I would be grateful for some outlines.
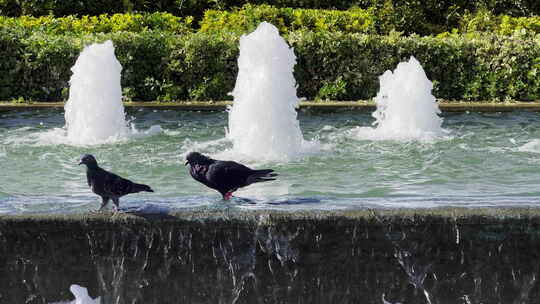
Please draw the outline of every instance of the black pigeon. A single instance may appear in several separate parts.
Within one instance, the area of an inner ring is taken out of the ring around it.
[[[130,193],[135,193],[143,191],[150,192],[154,192],[149,186],[142,184],[137,184],[105,170],[99,167],[95,158],[91,154],[86,154],[81,159],[79,165],[84,164],[87,166],[87,181],[89,186],[95,194],[99,195],[102,199],[102,203],[99,210],[102,210],[106,206],[111,198],[117,210],[119,207],[119,198]]]
[[[189,172],[193,178],[207,186],[220,192],[224,200],[228,200],[232,197],[232,193],[238,189],[254,183],[270,181],[275,180],[276,173],[271,173],[275,170],[268,169],[258,170],[254,170],[233,161],[225,161],[215,160],[196,152],[191,152],[186,157],[186,161],[185,165],[190,164]]]

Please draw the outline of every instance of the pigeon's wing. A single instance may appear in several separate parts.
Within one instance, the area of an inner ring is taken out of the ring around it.
[[[109,196],[113,197],[117,197],[122,196],[128,194],[132,192],[133,184],[135,184],[131,181],[123,178],[115,174],[110,172],[104,171],[104,176],[105,180],[104,187],[104,192],[108,194]]]
[[[209,181],[223,189],[230,190],[245,186],[247,178],[252,174],[253,170],[241,164],[231,161],[216,161],[214,164],[210,165],[206,176]]]

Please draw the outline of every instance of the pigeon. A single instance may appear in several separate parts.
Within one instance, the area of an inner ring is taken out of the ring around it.
[[[130,193],[135,193],[143,191],[150,192],[155,192],[147,185],[134,183],[115,174],[107,171],[99,167],[95,158],[90,153],[82,156],[79,165],[84,164],[87,166],[87,181],[89,186],[95,194],[99,195],[102,199],[102,204],[98,211],[101,211],[108,203],[111,198],[117,211],[119,207],[119,198]]]
[[[272,169],[254,170],[236,162],[232,161],[223,161],[210,158],[197,152],[190,152],[186,157],[185,165],[190,165],[189,172],[193,178],[207,186],[220,192],[224,200],[229,200],[232,196],[233,192],[240,188],[259,182],[263,182],[275,180],[276,173]]]

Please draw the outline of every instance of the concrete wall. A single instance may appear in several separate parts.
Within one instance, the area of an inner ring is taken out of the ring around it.
[[[0,303],[48,303],[73,299],[68,287],[74,283],[87,287],[92,297],[100,296],[105,303],[382,303],[383,294],[389,303],[535,303],[540,297],[539,275],[540,267],[540,209],[494,209],[442,209],[378,211],[280,213],[265,211],[254,212],[186,211],[169,216],[152,218],[122,214],[10,216],[0,216]]]

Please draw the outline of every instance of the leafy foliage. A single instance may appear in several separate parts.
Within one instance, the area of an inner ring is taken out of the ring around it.
[[[508,15],[495,15],[485,10],[481,10],[475,14],[467,14],[461,19],[459,28],[454,31],[463,33],[472,32],[488,32],[503,35],[513,35],[516,31],[519,32],[540,33],[540,16],[524,17],[512,17]]]
[[[407,34],[414,33],[420,34],[437,33],[457,27],[459,20],[464,14],[477,12],[482,9],[496,15],[504,14],[515,17],[524,16],[540,15],[540,0],[480,0],[476,1],[458,0],[315,0],[170,0],[84,0],[0,0],[0,15],[9,16],[17,16],[26,15],[39,16],[50,15],[59,17],[71,15],[86,15],[95,16],[103,14],[109,14],[139,12],[168,12],[176,16],[193,16],[194,20],[199,21],[207,10],[228,10],[248,4],[255,5],[265,4],[280,8],[330,9],[347,10],[353,8],[371,9],[377,18],[388,23],[380,25],[382,30],[387,32],[393,29]]]
[[[269,22],[279,28],[282,33],[299,30],[324,31],[337,31],[367,33],[375,33],[375,17],[371,10],[358,9],[353,9],[345,11],[333,10],[311,9],[302,9],[282,8],[266,5],[253,6],[249,4],[242,7],[229,11],[207,10],[203,19],[200,23],[200,31],[205,32],[215,32],[228,31],[239,34],[249,32],[254,30],[260,22],[265,21]]]
[[[193,18],[182,18],[174,16],[168,13],[148,13],[146,14],[118,14],[110,15],[104,14],[97,16],[83,16],[79,18],[75,16],[71,16],[56,18],[49,16],[34,17],[30,16],[22,16],[17,18],[13,18],[0,16],[0,27],[18,28],[28,33],[41,32],[54,35],[65,34],[70,34],[75,35],[82,34],[103,33],[122,32],[165,31],[173,33],[186,33],[192,31],[190,25]]]
[[[308,32],[310,31],[291,31],[286,37],[298,57],[294,75],[298,84],[298,95],[310,99],[323,99],[352,100],[373,98],[378,90],[378,78],[384,71],[394,69],[399,62],[406,60],[413,55],[421,62],[428,76],[434,83],[434,96],[447,99],[490,100],[540,100],[540,36],[517,33],[511,36],[480,34],[449,34],[443,37],[402,36],[398,34],[383,36],[326,31]],[[181,35],[161,31],[101,33],[80,35],[50,35],[39,31],[31,35],[19,29],[0,27],[0,54],[4,59],[0,63],[0,101],[21,97],[27,100],[47,101],[61,99],[66,90],[71,73],[70,69],[83,47],[90,43],[112,39],[116,47],[116,54],[123,67],[122,84],[125,93],[133,100],[223,100],[232,98],[227,94],[233,89],[237,71],[238,43],[239,35],[228,33],[193,33]]]
[[[412,9],[408,7],[396,7],[388,4],[382,6],[372,7],[368,9],[354,8],[346,10],[304,9],[283,8],[267,5],[255,5],[248,4],[240,8],[236,8],[229,11],[215,10],[208,10],[200,22],[200,31],[207,32],[216,32],[227,31],[239,34],[253,31],[261,21],[270,22],[279,28],[281,33],[286,33],[299,30],[318,31],[339,31],[349,33],[367,33],[385,35],[395,32],[407,34],[433,35],[452,31],[463,32],[479,31],[494,32],[504,35],[510,35],[517,30],[524,30],[540,33],[540,17],[513,17],[509,15],[495,15],[484,8],[476,13],[455,14],[447,17],[442,16],[438,19],[432,16],[428,18],[422,14],[422,8]],[[422,6],[416,2],[417,6]]]

